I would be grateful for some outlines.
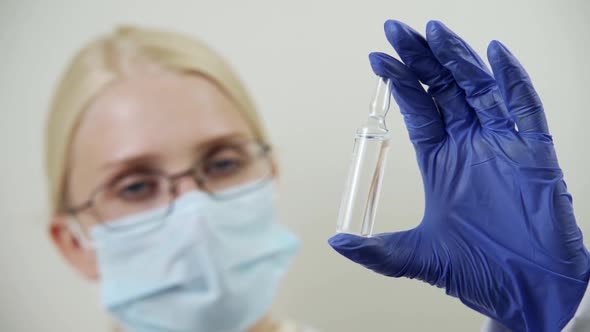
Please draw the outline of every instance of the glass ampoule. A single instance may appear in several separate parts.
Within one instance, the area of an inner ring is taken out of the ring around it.
[[[389,109],[391,83],[389,79],[379,77],[374,97],[371,103],[368,120],[362,126],[358,128],[355,135],[351,161],[339,212],[337,223],[337,232],[349,233],[367,237],[371,236],[378,203],[390,137],[390,133],[386,127],[385,117]]]

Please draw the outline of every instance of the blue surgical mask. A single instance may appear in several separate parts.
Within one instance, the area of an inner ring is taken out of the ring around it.
[[[298,240],[283,227],[275,223],[274,193],[271,181],[244,194],[227,200],[216,200],[201,192],[195,191],[184,194],[175,201],[171,212],[164,219],[150,218],[154,215],[162,215],[161,211],[151,211],[94,227],[91,232],[97,254],[101,283],[102,303],[127,331],[148,332],[242,332],[259,320],[269,311],[280,280],[287,270],[288,265],[298,246]]]

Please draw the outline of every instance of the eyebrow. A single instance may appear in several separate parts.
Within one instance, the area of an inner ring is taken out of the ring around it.
[[[106,170],[117,167],[151,164],[157,164],[162,162],[161,157],[154,153],[149,152],[147,153],[140,153],[135,156],[126,156],[121,158],[108,161],[99,168],[102,170]],[[224,143],[229,143],[249,139],[255,139],[250,135],[238,132],[227,134],[196,143],[190,151],[196,152],[200,152],[212,146]]]
[[[157,163],[161,160],[157,155],[149,153],[147,154],[139,154],[136,156],[130,156],[132,157],[127,156],[119,159],[114,159],[103,164],[100,168],[102,170],[106,170],[117,167],[124,166],[131,166],[141,164],[150,164]]]

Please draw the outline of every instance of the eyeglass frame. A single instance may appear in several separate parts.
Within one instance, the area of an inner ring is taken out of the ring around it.
[[[173,205],[172,203],[174,199],[178,197],[177,186],[177,181],[183,177],[190,176],[199,188],[213,199],[220,200],[225,200],[236,196],[234,194],[224,198],[209,191],[208,191],[204,185],[205,182],[199,174],[199,168],[203,162],[203,160],[196,160],[188,169],[170,174],[163,171],[154,171],[153,175],[161,176],[169,182],[172,201],[168,203],[169,207],[165,214],[168,215]],[[78,223],[79,221],[78,214],[85,210],[93,208],[95,204],[94,201],[98,195],[110,185],[110,183],[103,183],[93,190],[86,201],[75,206],[66,208],[65,212],[73,217]],[[255,143],[261,148],[260,154],[255,159],[269,158],[272,149],[271,145],[258,139],[254,139],[243,143],[245,145]],[[256,185],[245,192],[238,193],[241,195],[256,189]],[[272,170],[272,159],[267,160],[271,165]],[[104,224],[104,221],[100,220],[98,224]],[[272,178],[272,171],[268,176]]]

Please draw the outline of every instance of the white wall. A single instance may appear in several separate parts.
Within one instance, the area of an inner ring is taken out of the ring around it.
[[[106,331],[107,320],[98,307],[97,289],[78,278],[57,255],[45,235],[46,207],[42,160],[42,127],[51,89],[69,56],[84,42],[120,23],[137,23],[187,32],[209,42],[232,62],[248,84],[259,105],[281,157],[283,180],[282,219],[302,236],[304,246],[280,294],[276,308],[278,315],[293,317],[329,331],[477,331],[482,318],[439,290],[415,281],[380,277],[346,261],[330,249],[325,240],[332,234],[351,147],[351,134],[364,117],[374,84],[367,58],[369,50],[392,51],[383,36],[382,24],[388,17],[402,20],[422,31],[428,18],[442,19],[483,54],[489,39],[503,40],[527,67],[543,99],[569,188],[574,196],[579,223],[586,234],[590,234],[590,161],[588,151],[590,112],[587,106],[590,40],[590,6],[588,1],[458,1],[300,1],[280,4],[276,1],[122,1],[36,1],[0,0],[0,176],[0,331]],[[379,231],[407,229],[420,221],[423,203],[419,175],[400,115],[393,113],[390,118],[393,140],[377,227]]]

